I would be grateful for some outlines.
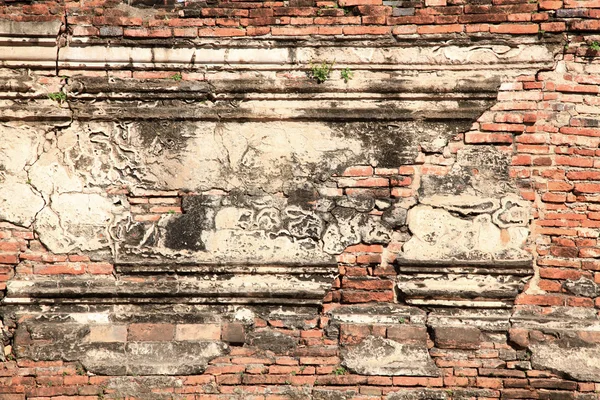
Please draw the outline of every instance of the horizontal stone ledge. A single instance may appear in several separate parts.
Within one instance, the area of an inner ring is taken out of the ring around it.
[[[479,275],[492,275],[497,276],[501,275],[520,276],[531,276],[534,272],[532,267],[499,267],[495,266],[491,267],[467,266],[408,266],[400,265],[396,267],[398,272],[406,274],[418,274],[422,273],[433,274],[459,274],[464,275],[468,274]]]
[[[477,92],[458,92],[447,93],[443,91],[439,93],[413,91],[390,93],[370,91],[351,91],[340,89],[340,93],[332,92],[330,87],[327,91],[308,91],[312,88],[308,86],[307,90],[287,92],[285,88],[274,91],[251,91],[244,93],[236,91],[230,92],[225,91],[216,93],[203,91],[191,92],[156,91],[152,92],[140,91],[122,92],[106,91],[94,93],[67,93],[68,102],[77,101],[83,103],[93,102],[94,103],[105,100],[115,100],[134,103],[141,101],[153,102],[158,100],[187,102],[187,104],[211,101],[249,102],[254,101],[305,101],[309,102],[317,100],[324,101],[350,101],[354,102],[373,101],[383,102],[396,101],[428,101],[433,103],[443,101],[486,101],[491,102],[496,99],[496,92],[487,91]],[[0,93],[0,100],[46,100],[48,95],[25,91],[9,91]],[[135,106],[125,104],[124,108]],[[312,84],[304,82],[309,86]]]
[[[309,65],[325,62],[331,63],[335,60],[336,65],[368,65],[370,69],[410,66],[429,65],[435,67],[452,66],[465,68],[493,64],[510,64],[514,66],[521,64],[523,68],[531,68],[532,63],[551,67],[557,45],[546,45],[534,44],[510,46],[510,45],[481,44],[464,46],[450,44],[440,47],[401,47],[379,48],[326,47],[316,48],[298,46],[292,47],[252,48],[229,47],[225,48],[187,48],[159,47],[155,46],[151,48],[118,46],[113,45],[107,46],[64,47],[59,49],[57,63],[59,68],[94,68],[109,69],[121,66],[128,68],[184,68],[193,69],[210,65],[219,65],[226,64],[230,69],[234,64],[246,69],[269,68],[289,70],[292,65]],[[5,60],[29,60],[36,59],[34,49],[24,48],[15,48]]]
[[[533,268],[533,259],[525,259],[487,260],[470,260],[448,259],[428,260],[397,258],[393,263],[400,266],[417,266],[427,268],[427,267],[436,268],[441,266],[458,267],[487,267],[492,268],[498,266],[502,268],[514,268],[518,269],[523,268]]]
[[[264,48],[285,48],[310,47],[314,48],[333,47],[369,47],[385,48],[406,47],[439,47],[441,42],[439,37],[424,37],[420,35],[386,36],[374,36],[370,35],[360,36],[316,36],[291,37],[287,36],[251,37],[221,37],[186,39],[171,38],[167,39],[157,38],[136,39],[114,38],[72,37],[69,46],[76,47],[100,46],[113,45],[135,47],[210,48],[234,47],[259,49]],[[487,32],[480,34],[464,35],[445,38],[443,43],[448,45],[463,46],[488,45],[516,47],[520,45],[542,44],[549,45],[562,45],[562,39],[560,35],[551,35],[545,36],[541,39],[536,35],[515,35],[493,34]]]
[[[321,304],[316,302],[309,304],[265,304],[261,303],[253,304],[219,304],[205,303],[183,304],[178,302],[164,303],[98,303],[56,302],[51,303],[35,302],[26,297],[21,297],[22,303],[10,302],[2,305],[3,314],[7,316],[34,315],[36,323],[67,323],[90,324],[127,323],[147,323],[162,322],[186,324],[193,323],[197,324],[218,323],[236,320],[236,316],[242,316],[243,321],[252,321],[255,316],[268,319],[288,320],[292,322],[310,320],[318,313],[317,307]]]
[[[120,91],[108,84],[101,89],[93,90],[88,90],[87,85],[85,92],[72,92],[67,89],[67,96],[69,101],[83,101],[81,102],[108,100],[135,101],[175,100],[200,102],[205,101],[295,101],[328,100],[333,101],[378,100],[389,101],[393,100],[438,101],[491,101],[496,99],[498,86],[483,88],[479,91],[474,87],[475,83],[464,91],[458,87],[421,87],[397,85],[390,82],[389,88],[377,87],[361,87],[355,88],[343,87],[339,84],[324,86],[318,85],[308,79],[302,82],[288,87],[286,82],[280,82],[273,85],[260,86],[262,81],[257,81],[254,86],[249,85],[242,90],[233,84],[228,89],[226,85],[217,90],[209,90],[205,89],[193,90],[183,87],[179,90],[171,87],[153,87],[145,89],[146,81],[134,81],[139,85],[140,90],[132,87],[131,90]],[[17,87],[0,87],[0,99],[9,100],[48,100],[47,93],[40,93],[25,85]]]
[[[68,124],[72,119],[71,111],[67,108],[63,108],[59,106],[49,107],[44,107],[44,106],[36,108],[32,107],[26,109],[22,108],[22,104],[14,104],[16,105],[6,107],[0,106],[0,121],[11,121],[16,120],[26,122],[37,122],[41,121],[45,123],[62,124]]]
[[[354,121],[420,121],[441,122],[462,120],[470,125],[473,119],[491,105],[492,101],[432,102],[420,102],[378,101],[376,105],[366,101],[330,102],[332,101],[320,101],[287,102],[279,101],[254,101],[242,103],[237,107],[215,107],[199,105],[190,108],[184,105],[162,106],[147,108],[106,105],[99,107],[95,104],[89,105],[78,103],[70,103],[75,118],[82,121],[94,120],[99,121],[169,120],[246,121],[276,121],[289,120],[312,121],[339,121],[343,122]],[[19,119],[16,114],[13,119]]]
[[[507,309],[513,307],[513,301],[505,301],[497,300],[499,301],[481,300],[482,301],[475,300],[433,299],[405,299],[407,304],[419,307],[446,307],[469,308],[502,308]]]
[[[267,275],[280,274],[290,275],[315,274],[330,275],[333,279],[333,275],[337,273],[338,269],[337,264],[318,264],[310,265],[304,264],[276,265],[216,265],[212,264],[198,265],[170,264],[158,265],[139,265],[128,263],[119,263],[114,265],[117,271],[129,274],[167,273],[190,274],[248,274],[259,275],[263,274]]]
[[[469,124],[473,119],[473,115],[482,111],[479,107],[471,109],[466,107],[461,110],[433,112],[432,111],[399,113],[393,107],[387,108],[358,109],[352,108],[307,108],[292,110],[289,115],[279,110],[256,110],[216,109],[186,112],[179,107],[165,107],[128,109],[116,107],[106,107],[83,110],[77,106],[73,106],[74,115],[60,116],[45,115],[40,112],[31,113],[23,110],[18,112],[11,109],[5,112],[5,108],[0,107],[0,121],[48,122],[61,123],[67,123],[74,119],[81,121],[121,121],[125,122],[138,121],[170,120],[183,121],[223,121],[238,122],[305,121],[358,122],[383,121],[392,122],[419,121],[431,122],[462,121]]]
[[[91,305],[125,305],[146,304],[163,305],[167,304],[206,305],[267,305],[290,306],[319,306],[323,303],[324,294],[318,298],[302,298],[301,296],[279,297],[228,297],[224,296],[206,297],[192,297],[188,296],[176,297],[95,297],[83,298],[61,297],[56,298],[30,297],[7,297],[2,300],[1,305],[33,305],[37,304],[50,305],[72,304]]]
[[[244,71],[224,71],[204,74],[200,77],[184,72],[179,81],[178,71],[160,71],[153,75],[134,73],[132,78],[121,79],[104,77],[96,77],[85,75],[85,69],[78,76],[77,71],[72,72],[67,89],[77,97],[88,95],[123,96],[134,94],[177,95],[187,96],[191,93],[236,94],[253,95],[284,94],[290,96],[297,96],[305,93],[339,97],[358,95],[384,94],[388,96],[401,95],[416,98],[421,98],[427,95],[437,98],[446,96],[450,98],[459,97],[495,97],[501,80],[500,74],[494,74],[493,67],[483,68],[477,73],[461,71],[429,72],[425,79],[421,76],[414,76],[412,72],[404,71],[373,71],[369,69],[353,69],[354,77],[346,82],[340,76],[340,69],[332,69],[330,79],[320,84],[306,74],[311,68],[298,69],[296,66],[290,75],[282,75],[275,71],[255,71],[249,78]],[[0,83],[0,89],[22,93],[32,91],[31,87],[24,82],[10,82]],[[503,71],[503,76],[515,78],[523,73],[522,69]]]
[[[42,47],[51,47],[58,50],[56,37],[52,36],[46,37],[32,37],[16,36],[14,37],[6,36],[5,37],[6,33],[0,33],[0,47],[5,46],[17,47],[21,46],[26,47],[31,47],[32,45]]]
[[[422,288],[409,288],[401,287],[400,290],[403,298],[407,301],[414,299],[423,299],[440,300],[452,296],[453,300],[469,301],[473,300],[480,301],[508,301],[513,301],[520,292],[520,288],[510,288],[510,287],[494,289],[488,289],[484,291],[471,290],[458,287],[454,289],[450,288],[446,290],[440,289],[434,289],[426,286]],[[415,287],[420,283],[414,282]]]
[[[348,89],[337,85],[316,87],[313,82],[307,80],[296,86],[261,87],[259,81],[252,89],[249,85],[245,90],[232,86],[230,91],[226,86],[217,91],[202,90],[198,91],[177,91],[173,89],[148,91],[144,90],[118,91],[112,89],[108,86],[103,90],[95,92],[75,93],[67,92],[70,100],[93,101],[108,99],[112,100],[149,101],[160,99],[169,100],[224,101],[229,100],[236,101],[256,101],[323,100],[337,101],[368,100],[378,100],[390,101],[395,100],[436,101],[495,100],[497,96],[497,91],[490,88],[478,91],[471,87],[466,92],[457,87],[454,91],[449,87],[436,91],[436,87],[406,87],[396,86],[391,83],[389,89],[371,88]],[[45,99],[45,96],[27,91],[11,91],[0,94],[0,98],[11,99]]]
[[[63,277],[59,279],[10,280],[7,284],[7,296],[4,301],[17,298],[46,299],[73,299],[102,298],[112,301],[116,299],[141,299],[138,301],[170,301],[169,298],[174,298],[184,302],[205,301],[223,299],[292,299],[296,301],[304,299],[315,299],[321,301],[333,280],[333,274],[327,276],[314,274],[302,276],[246,275],[219,278],[210,275],[203,279],[194,279],[189,277],[176,279],[162,276],[147,276],[145,282],[117,280],[107,278]]]

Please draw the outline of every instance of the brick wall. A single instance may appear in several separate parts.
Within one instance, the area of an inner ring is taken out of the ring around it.
[[[487,1],[474,3],[465,1],[382,1],[372,0],[322,1],[297,1],[241,2],[234,1],[202,2],[179,2],[145,1],[128,3],[133,7],[124,6],[120,1],[76,2],[43,2],[24,5],[20,3],[7,1],[2,10],[4,18],[19,21],[44,21],[62,19],[70,33],[77,37],[133,38],[158,38],[235,37],[246,36],[375,35],[492,34],[525,34],[538,35],[568,32],[592,32],[598,29],[596,4],[592,1]]]
[[[199,399],[549,399],[598,400],[600,391],[599,295],[600,155],[599,3],[592,1],[462,1],[293,0],[282,2],[180,2],[159,1],[3,2],[0,17],[2,70],[0,148],[0,323],[4,352],[0,360],[0,400]],[[309,74],[314,63],[337,60],[329,79],[319,85]],[[349,83],[338,76],[343,67],[355,72]]]

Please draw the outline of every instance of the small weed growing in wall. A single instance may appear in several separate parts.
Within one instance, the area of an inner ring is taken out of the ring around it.
[[[332,372],[337,376],[344,375],[348,372],[347,371],[344,367],[341,366],[337,368]]]
[[[589,48],[593,51],[598,52],[600,51],[600,43],[598,41],[594,41],[589,44]]]
[[[401,325],[402,324],[406,323],[406,319],[404,317],[400,317],[398,321]]]
[[[48,95],[47,95],[50,100],[56,101],[59,103],[66,101],[67,97],[66,93],[64,92],[54,92],[52,93],[48,93]]]
[[[335,60],[330,64],[325,61],[318,65],[311,64],[311,70],[307,73],[309,77],[316,80],[320,84],[324,82],[329,79],[332,69],[335,63]]]
[[[343,69],[340,72],[341,77],[344,81],[346,83],[353,78],[354,74],[354,72],[349,69],[351,68],[347,67]]]
[[[182,79],[182,74],[179,72],[178,72],[172,76],[171,75],[171,79],[177,82],[181,81]]]

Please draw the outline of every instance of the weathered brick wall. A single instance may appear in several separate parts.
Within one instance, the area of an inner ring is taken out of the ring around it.
[[[588,400],[600,398],[599,238],[600,140],[600,4],[596,1],[466,1],[294,0],[279,2],[216,1],[188,2],[132,0],[128,2],[93,0],[74,2],[4,2],[0,7],[0,294],[1,355],[0,400],[199,399],[567,399]],[[328,80],[319,84],[310,71],[323,63],[333,65]]]
[[[79,37],[140,38],[192,38],[218,36],[227,37],[250,36],[360,35],[467,34],[534,34],[591,31],[598,29],[596,4],[592,1],[544,1],[528,2],[512,0],[475,2],[446,0],[405,1],[387,0],[355,0],[333,1],[299,0],[258,2],[244,1],[191,1],[187,2],[143,0],[127,2],[131,7],[124,7],[120,0],[79,2],[74,1],[56,2],[43,2],[24,5],[18,2],[6,1],[2,11],[4,18],[17,21],[40,21],[63,20],[69,33]]]

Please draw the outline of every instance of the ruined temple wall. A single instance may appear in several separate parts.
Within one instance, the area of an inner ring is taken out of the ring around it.
[[[0,95],[0,275],[3,358],[0,380],[0,400],[187,399],[597,399],[600,391],[597,267],[599,146],[598,4],[594,2],[385,2],[375,1],[299,2],[110,3],[101,1],[2,5],[0,32],[3,83]],[[318,84],[311,68],[336,60],[327,81]]]

